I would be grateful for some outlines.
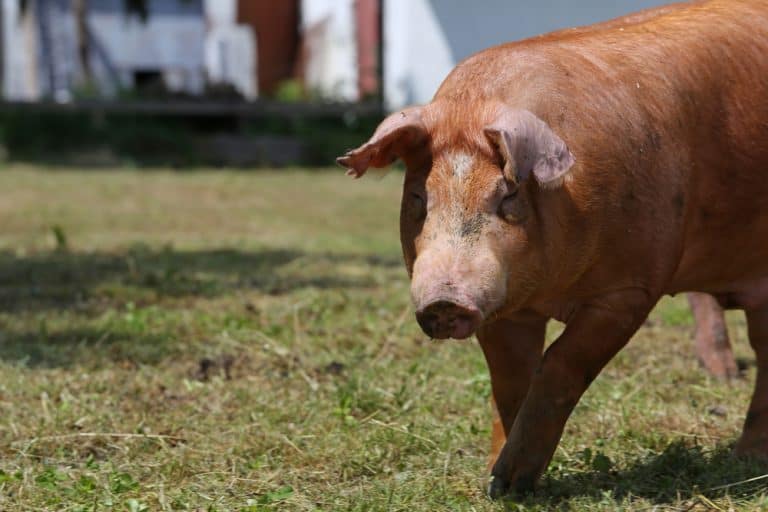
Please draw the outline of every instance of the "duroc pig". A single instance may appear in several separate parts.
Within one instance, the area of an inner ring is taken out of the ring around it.
[[[369,141],[338,160],[355,177],[400,158],[406,164],[401,213],[401,241],[419,325],[432,338],[478,338],[489,367],[497,417],[489,494],[494,496],[532,488],[550,460],[574,405],[605,364],[626,344],[662,295],[688,291],[711,293],[721,305],[745,310],[750,341],[757,358],[757,384],[736,449],[738,454],[768,456],[768,0],[715,0],[671,6],[592,27],[563,31],[485,50],[465,60],[452,71],[429,104],[396,112],[383,121]],[[566,323],[563,333],[543,352],[545,324],[552,317]]]

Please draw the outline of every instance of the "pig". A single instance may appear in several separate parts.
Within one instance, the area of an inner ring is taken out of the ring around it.
[[[532,490],[552,457],[568,417],[583,393],[609,360],[624,347],[662,295],[686,292],[708,293],[722,306],[744,310],[758,369],[754,392],[735,451],[737,455],[768,457],[768,213],[768,0],[712,0],[671,6],[588,28],[567,30],[485,50],[463,61],[449,74],[429,104],[405,109],[386,117],[366,143],[337,159],[355,177],[400,158],[406,166],[400,216],[401,243],[418,323],[426,334],[436,339],[477,337],[489,369],[495,414],[489,496]],[[550,318],[566,323],[562,334],[544,351],[545,325]]]

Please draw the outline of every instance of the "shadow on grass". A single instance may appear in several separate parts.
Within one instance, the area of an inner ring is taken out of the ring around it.
[[[229,249],[194,251],[156,250],[138,246],[121,252],[46,252],[20,256],[8,251],[0,251],[0,312],[43,311],[54,309],[73,309],[100,301],[152,301],[166,297],[213,297],[241,289],[276,295],[307,287],[328,288],[356,288],[376,285],[373,275],[377,269],[399,267],[400,259],[348,254],[314,254],[291,250],[269,249],[248,252]],[[339,270],[348,265],[371,267],[371,272],[351,276]]]
[[[0,252],[0,360],[32,367],[64,367],[72,365],[98,367],[106,362],[124,364],[152,364],[189,353],[190,343],[205,343],[204,334],[192,331],[171,301],[188,298],[212,298],[242,291],[260,294],[279,295],[305,288],[346,289],[379,286],[401,265],[400,259],[350,254],[310,253],[292,250],[270,249],[247,251],[227,249],[188,251],[134,247],[123,251],[109,252],[43,252],[20,256],[8,251]],[[195,313],[198,317],[208,315],[211,311],[201,310]],[[257,321],[258,315],[249,314],[247,321]]]
[[[0,360],[33,368],[56,368],[77,365],[88,368],[100,368],[107,361],[132,368],[139,364],[155,364],[170,356],[179,349],[178,344],[168,343],[169,339],[160,335],[110,329],[86,328],[70,328],[55,332],[46,332],[42,326],[38,331],[32,330],[25,332],[0,332]]]
[[[750,482],[743,481],[768,473],[768,463],[734,458],[730,447],[722,446],[713,451],[707,451],[698,446],[691,446],[682,441],[670,443],[662,453],[639,458],[630,464],[626,469],[618,471],[595,471],[561,476],[553,475],[546,478],[535,495],[526,497],[518,501],[527,504],[556,508],[567,500],[575,497],[610,498],[620,501],[629,497],[642,498],[658,505],[669,505],[701,496],[713,500],[727,495],[734,499],[747,498],[768,490],[768,478]]]

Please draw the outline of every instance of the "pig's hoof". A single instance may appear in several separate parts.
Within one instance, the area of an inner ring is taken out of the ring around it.
[[[494,500],[499,499],[505,496],[512,495],[516,497],[521,497],[533,493],[535,489],[535,478],[526,475],[515,478],[513,483],[508,480],[498,476],[492,475],[487,491],[489,498]]]
[[[490,499],[495,500],[499,499],[505,496],[509,491],[509,482],[498,476],[492,475],[488,486],[487,493]]]

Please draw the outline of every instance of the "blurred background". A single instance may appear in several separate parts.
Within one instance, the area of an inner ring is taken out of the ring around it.
[[[595,22],[664,2],[656,0],[587,0],[575,7],[567,0],[536,2],[488,0],[468,8],[461,0],[1,0],[0,5],[0,142],[4,158],[46,160],[65,163],[106,165],[119,162],[182,165],[328,165],[335,155],[359,142],[386,112],[411,104],[427,102],[448,72],[464,57],[489,46],[561,28]]]
[[[336,156],[366,140],[385,114],[409,104],[427,102],[456,62],[489,45],[610,18],[662,2],[643,0],[0,0],[0,510],[240,511],[510,510],[485,498],[485,471],[490,428],[490,383],[483,355],[475,343],[432,343],[415,323],[397,229],[403,173],[396,170],[375,179],[350,180],[333,163]],[[728,445],[739,433],[753,378],[717,383],[698,368],[690,346],[692,319],[684,296],[664,299],[632,343],[604,371],[578,406],[547,474],[548,490],[517,510],[768,510],[762,469],[730,460]],[[741,315],[727,317],[737,358],[752,361]],[[551,322],[547,340],[555,338],[563,326]]]

